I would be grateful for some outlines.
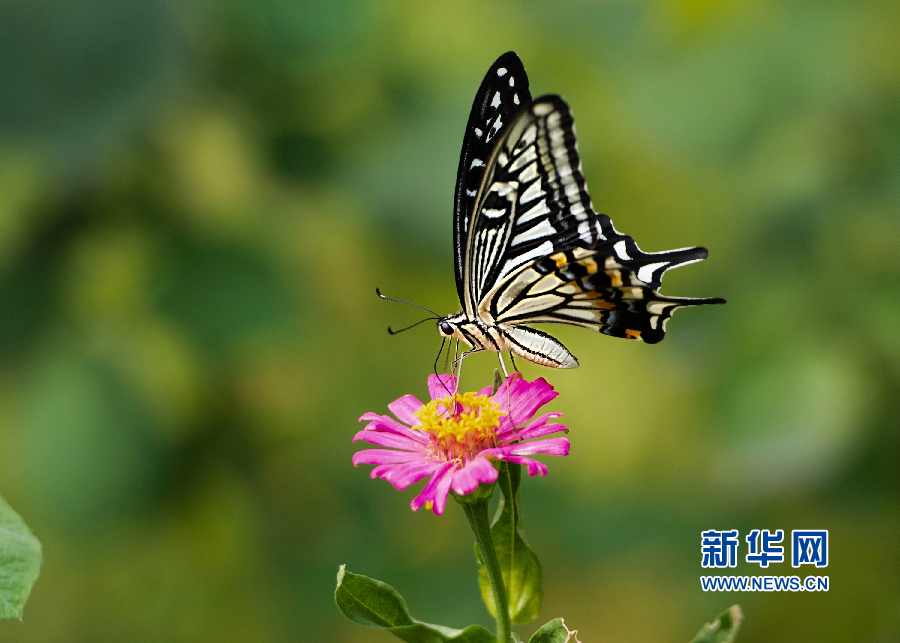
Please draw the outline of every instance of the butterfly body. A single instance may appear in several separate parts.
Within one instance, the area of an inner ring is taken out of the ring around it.
[[[656,343],[664,337],[666,322],[678,307],[718,303],[724,300],[669,297],[657,293],[663,273],[670,268],[706,258],[706,248],[696,247],[657,253],[643,253],[632,238],[615,230],[609,217],[595,212],[587,191],[578,154],[572,114],[562,97],[549,94],[532,101],[524,68],[514,52],[507,52],[491,66],[476,96],[463,140],[454,205],[454,248],[457,290],[463,310],[437,320],[441,335],[464,342],[474,351],[507,351],[536,363],[557,368],[578,367],[577,359],[551,335],[526,326],[532,323],[561,323],[589,328],[607,335]]]

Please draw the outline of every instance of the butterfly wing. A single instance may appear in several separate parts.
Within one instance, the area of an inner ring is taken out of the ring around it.
[[[587,192],[575,141],[574,123],[566,103],[559,96],[544,96],[521,109],[494,149],[476,199],[476,207],[468,237],[465,272],[467,303],[474,311],[490,290],[507,275],[531,261],[576,246],[591,248],[600,238],[601,228]]]
[[[620,260],[612,246],[619,241],[606,241],[591,249],[575,248],[545,257],[512,274],[494,289],[482,303],[482,315],[489,315],[501,325],[514,326],[525,323],[562,323],[589,328],[610,336],[639,340],[655,344],[664,338],[666,322],[679,307],[724,303],[723,299],[713,298],[704,299],[663,296],[639,278],[637,273]],[[658,253],[668,261],[670,253]],[[671,260],[678,261],[677,253]]]
[[[491,153],[503,131],[511,124],[514,114],[524,105],[528,105],[531,101],[527,75],[518,56],[510,51],[499,57],[486,74],[476,95],[466,128],[460,158],[454,200],[454,254],[456,283],[460,301],[465,307],[464,267],[467,261],[467,237],[475,209],[476,196],[482,182]]]
[[[468,239],[465,294],[482,320],[513,325],[530,322],[558,322],[588,327],[613,336],[640,339],[653,344],[664,337],[665,322],[678,307],[722,302],[722,300],[666,297],[656,292],[667,269],[706,258],[706,248],[696,247],[657,253],[643,253],[630,236],[617,232],[608,216],[595,213],[582,174],[571,111],[559,96],[543,96],[523,108],[495,146],[476,199],[476,209]],[[533,340],[546,345],[545,336]]]

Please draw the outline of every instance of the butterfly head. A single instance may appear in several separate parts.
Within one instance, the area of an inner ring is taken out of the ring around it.
[[[438,319],[437,324],[437,328],[442,337],[447,338],[452,338],[461,339],[468,343],[468,339],[464,334],[460,332],[460,326],[465,326],[468,321],[463,311]]]

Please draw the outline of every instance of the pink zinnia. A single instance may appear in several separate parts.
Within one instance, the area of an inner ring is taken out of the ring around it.
[[[547,423],[562,414],[546,413],[530,421],[539,408],[558,395],[542,377],[530,383],[514,372],[491,397],[489,386],[478,392],[456,393],[456,379],[450,375],[428,376],[428,387],[432,400],[425,405],[412,395],[406,395],[389,404],[388,408],[400,421],[386,415],[367,413],[359,419],[370,423],[353,438],[391,449],[365,449],[353,455],[353,464],[375,464],[370,477],[385,479],[400,491],[426,477],[431,476],[424,489],[411,503],[412,510],[417,510],[424,505],[438,515],[443,514],[449,490],[461,496],[472,492],[482,483],[494,483],[499,475],[490,460],[502,460],[526,465],[529,475],[547,475],[547,466],[527,456],[537,454],[568,455],[570,441],[563,437],[524,441],[567,430],[564,425]]]

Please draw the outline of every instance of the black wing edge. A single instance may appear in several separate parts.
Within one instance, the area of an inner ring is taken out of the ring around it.
[[[484,174],[485,166],[469,170],[473,158],[480,158],[486,163],[495,144],[501,137],[501,133],[512,120],[512,115],[522,106],[531,102],[528,80],[523,64],[515,52],[508,51],[496,59],[485,75],[475,97],[465,130],[458,169],[454,201],[454,220],[453,224],[455,276],[459,300],[463,304],[464,290],[463,276],[466,258],[465,253],[467,223],[471,218],[475,198],[466,196],[466,190],[477,191]],[[475,128],[491,119],[496,108],[491,107],[492,97],[498,90],[505,99],[500,104],[503,126],[495,132],[490,143],[475,135]],[[500,67],[507,69],[508,73],[498,78],[497,71]],[[514,89],[510,89],[509,82],[510,74],[514,80]],[[512,98],[513,93],[517,95],[519,103],[515,104]]]

